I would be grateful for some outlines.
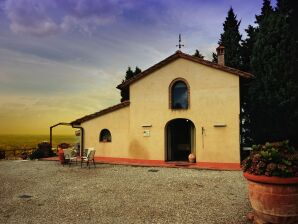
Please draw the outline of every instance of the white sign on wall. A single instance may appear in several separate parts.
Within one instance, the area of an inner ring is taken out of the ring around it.
[[[144,130],[143,133],[144,138],[145,137],[149,137],[150,135],[150,130]]]

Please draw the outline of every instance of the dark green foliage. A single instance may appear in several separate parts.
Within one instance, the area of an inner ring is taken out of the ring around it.
[[[31,160],[36,159],[44,158],[44,151],[40,149],[36,149],[36,151],[35,149],[29,157]]]
[[[131,69],[131,67],[128,67],[127,72],[126,70],[125,80],[128,80],[134,76],[134,73]]]
[[[122,81],[124,82],[132,78],[142,72],[141,69],[136,66],[134,71],[131,70],[131,67],[128,67],[127,72],[126,70],[125,80]],[[125,87],[127,88],[122,89],[120,95],[121,93],[121,102],[128,100],[129,100],[129,87]]]
[[[261,13],[260,15],[256,15],[256,23],[259,24],[260,24],[263,19],[264,18],[271,14],[273,12],[273,8],[272,8],[270,0],[264,0],[263,3],[263,5],[261,9]]]
[[[127,88],[121,89],[120,95],[121,93],[121,102],[122,102],[126,101],[130,99],[129,94],[129,87],[125,87]]]
[[[250,121],[248,98],[248,92],[250,80],[240,78],[240,103],[241,111],[240,109],[241,129],[241,145],[243,146],[247,146],[252,144],[251,132],[250,125],[249,121]],[[248,72],[251,72],[251,59],[253,47],[255,43],[257,31],[256,30],[253,26],[249,25],[247,29],[245,30],[247,33],[247,37],[246,39],[242,41],[241,54],[241,70]],[[245,155],[246,157],[245,152],[241,152]],[[243,159],[241,156],[241,160]]]
[[[198,52],[200,51],[196,49],[195,54],[192,56],[197,57],[201,59],[204,59],[204,56],[200,54],[202,53]]]
[[[289,138],[292,142],[297,144],[298,138],[298,92],[297,73],[295,73],[297,54],[295,39],[292,30],[289,16],[291,11],[287,6],[286,1],[278,1],[278,7],[274,12],[269,12],[262,17],[257,17],[260,22],[256,39],[253,49],[251,60],[252,70],[255,77],[249,88],[249,103],[250,125],[252,132],[252,137],[256,143],[263,143],[266,141],[277,141]]]
[[[135,76],[142,72],[141,69],[136,66],[135,68],[134,75]]]
[[[218,63],[217,53],[216,55],[216,53],[212,53],[212,62],[214,63]]]
[[[5,151],[0,149],[0,159],[5,159]]]
[[[219,42],[219,44],[224,46],[225,48],[225,65],[230,67],[237,68],[237,69],[241,68],[241,56],[240,51],[241,45],[240,47],[241,36],[239,32],[239,29],[240,21],[237,20],[237,16],[234,13],[232,8],[230,8],[228,12],[228,16],[227,16],[225,21],[223,24],[223,28],[224,32],[221,35]]]
[[[241,59],[242,63],[241,70],[248,72],[251,72],[251,59],[253,47],[256,40],[257,30],[256,28],[250,25],[249,25],[247,29],[245,29],[246,33],[247,33],[247,37],[246,39],[242,41],[241,55]]]
[[[296,0],[291,0],[288,2],[290,10],[289,11],[289,18],[290,29],[293,36],[295,40],[295,50],[296,48],[295,56],[296,64],[295,62],[294,73],[295,74],[294,77],[297,84],[298,80],[298,27],[297,23],[298,19],[298,5]]]
[[[42,142],[37,145],[38,148],[32,152],[32,154],[28,157],[32,160],[33,159],[45,158],[46,157],[54,156],[54,154],[51,148],[51,146],[49,142]]]

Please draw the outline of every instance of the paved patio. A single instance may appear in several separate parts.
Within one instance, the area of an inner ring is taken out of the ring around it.
[[[5,161],[1,160],[0,165],[0,223],[196,223],[209,224],[213,223],[220,224],[249,224],[245,217],[250,208],[247,196],[246,184],[241,171],[218,171],[191,169],[155,167],[141,167],[105,164],[96,164],[96,168],[89,169],[78,166],[62,166],[56,161],[23,161],[19,160]]]
[[[177,168],[182,167],[186,168],[199,169],[221,170],[236,170],[240,171],[241,169],[240,164],[236,163],[211,163],[205,162],[191,163],[183,161],[170,162],[166,162],[161,160],[152,160],[132,159],[122,158],[100,157],[94,157],[96,163],[112,164],[123,165],[146,166],[149,167],[164,167]],[[57,157],[49,157],[47,158],[43,158],[42,160],[54,161],[58,161],[60,159]],[[78,159],[79,161],[79,156]]]

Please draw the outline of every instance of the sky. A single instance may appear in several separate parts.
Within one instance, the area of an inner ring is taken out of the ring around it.
[[[120,102],[120,92],[115,88],[123,79],[128,66],[133,67],[137,66],[144,70],[157,63],[175,52],[179,33],[182,35],[182,42],[185,46],[182,51],[189,54],[193,54],[197,48],[207,59],[211,59],[212,52],[215,52],[220,35],[223,31],[222,25],[227,15],[229,8],[233,8],[238,20],[241,20],[240,31],[245,37],[244,29],[250,24],[254,24],[256,14],[260,13],[262,0],[245,1],[241,0],[126,0],[0,0],[0,130],[0,134],[47,134],[51,125],[61,122],[70,122],[85,115],[95,112]],[[70,128],[58,128],[53,131],[58,134],[71,134],[75,131]]]

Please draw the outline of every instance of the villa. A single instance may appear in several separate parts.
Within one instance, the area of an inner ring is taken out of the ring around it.
[[[240,166],[240,83],[244,80],[250,79],[252,74],[231,68],[224,65],[224,47],[219,46],[217,50],[218,56],[218,64],[178,51],[134,77],[120,84],[117,88],[128,93],[128,99],[116,105],[92,114],[83,117],[71,122],[71,126],[81,128],[82,147],[87,148],[91,147],[96,149],[96,157],[109,158],[127,160],[137,160],[169,162],[174,161],[187,161],[190,153],[194,154],[196,158],[196,163],[202,167],[212,164],[213,167],[235,168]]]

